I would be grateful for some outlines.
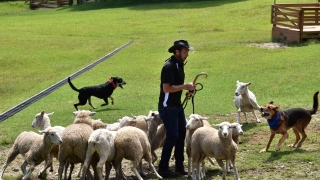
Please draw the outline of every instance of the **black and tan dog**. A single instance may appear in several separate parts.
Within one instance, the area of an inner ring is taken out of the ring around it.
[[[300,108],[292,108],[282,111],[279,110],[281,106],[274,106],[272,101],[264,107],[262,116],[266,117],[270,127],[271,133],[267,146],[259,152],[262,153],[268,151],[271,143],[276,133],[277,134],[282,134],[282,138],[279,141],[276,148],[277,151],[280,150],[282,144],[284,140],[288,138],[288,131],[291,127],[296,136],[296,141],[292,144],[288,146],[293,147],[297,146],[298,148],[301,147],[307,136],[305,132],[306,127],[307,127],[311,120],[311,116],[317,112],[318,108],[318,96],[319,92],[316,92],[313,97],[313,107],[311,110],[307,110]],[[300,139],[300,133],[303,136]]]
[[[110,98],[112,102],[110,103],[114,104],[114,100],[111,96],[114,90],[118,87],[123,88],[123,87],[126,83],[122,78],[116,77],[111,77],[110,80],[103,84],[95,86],[91,86],[80,88],[82,89],[77,89],[71,82],[70,77],[68,77],[68,82],[72,89],[75,91],[79,92],[78,98],[80,103],[74,104],[74,107],[78,110],[77,106],[81,105],[81,106],[86,104],[88,100],[89,105],[93,108],[95,109],[97,108],[93,106],[91,102],[91,96],[94,96],[98,98],[102,99],[106,102],[100,105],[102,106],[108,105],[108,98]]]

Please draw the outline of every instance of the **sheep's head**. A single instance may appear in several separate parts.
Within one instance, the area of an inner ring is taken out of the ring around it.
[[[39,132],[43,134],[44,134],[45,137],[49,137],[50,142],[55,143],[53,144],[58,144],[58,145],[62,144],[62,140],[60,135],[59,134],[57,130],[52,127],[49,127],[44,130],[40,130]]]
[[[227,138],[232,136],[232,129],[230,128],[234,127],[228,122],[223,122],[214,126],[220,127],[219,128],[218,133],[220,138]]]
[[[96,113],[97,112],[92,112],[88,110],[78,110],[80,111],[76,111],[72,113],[76,116],[74,122],[72,123],[77,124],[78,124],[82,123],[90,125],[92,128],[92,120],[91,116],[95,115]]]
[[[137,120],[132,118],[133,117],[124,116],[124,117],[118,120],[120,124],[120,127],[131,126],[136,126]]]
[[[203,125],[203,120],[207,120],[209,118],[207,117],[202,117],[201,115],[195,114],[191,114],[189,117],[188,124],[187,122],[186,129],[196,129],[200,127],[203,127],[204,123]]]
[[[232,135],[244,135],[244,133],[241,127],[243,126],[237,122],[235,122],[231,124],[232,128]]]
[[[248,87],[251,83],[252,82],[246,83],[237,81],[235,93],[235,96],[238,96],[246,93],[248,89]]]
[[[100,129],[105,129],[107,125],[100,120],[102,119],[97,119],[99,120],[92,120],[92,122],[93,130]]]
[[[150,110],[148,115],[147,116],[146,120],[155,124],[155,126],[157,126],[163,123],[163,121],[160,116],[158,111],[152,111]]]
[[[40,127],[41,125],[44,121],[48,121],[49,125],[50,124],[50,120],[49,116],[51,116],[54,112],[47,114],[43,111],[40,113],[36,114],[36,115],[32,123],[32,127],[34,128],[36,127]]]

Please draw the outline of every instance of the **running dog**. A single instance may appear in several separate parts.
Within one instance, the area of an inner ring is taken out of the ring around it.
[[[105,103],[101,104],[101,106],[105,106],[109,104],[108,102],[108,98],[112,99],[111,100],[112,105],[114,104],[114,100],[111,96],[114,90],[118,87],[122,88],[123,90],[123,85],[127,84],[126,83],[122,78],[118,77],[112,77],[105,83],[100,85],[84,87],[80,89],[77,89],[71,82],[70,77],[68,77],[68,82],[71,88],[75,91],[79,92],[78,98],[80,103],[74,104],[74,108],[75,107],[77,111],[80,104],[81,106],[85,105],[88,100],[89,105],[93,108],[95,109],[97,108],[93,106],[91,102],[91,96],[93,96],[104,100]]]
[[[263,108],[264,112],[262,116],[266,118],[270,127],[271,134],[268,143],[266,147],[259,152],[261,153],[266,152],[269,148],[272,141],[276,133],[277,134],[282,134],[282,138],[279,141],[276,147],[276,151],[280,150],[282,144],[284,140],[288,138],[288,131],[291,127],[296,136],[296,141],[292,144],[288,146],[293,147],[297,146],[298,148],[301,147],[307,136],[305,132],[306,127],[307,127],[311,120],[311,116],[317,112],[318,108],[318,97],[319,91],[314,93],[313,100],[313,107],[311,110],[307,110],[300,108],[292,108],[282,111],[279,110],[281,106],[274,106],[272,101]],[[300,139],[300,133],[303,136]]]

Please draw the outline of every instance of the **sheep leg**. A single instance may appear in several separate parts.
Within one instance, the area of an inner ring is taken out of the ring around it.
[[[216,159],[217,161],[217,162],[221,168],[223,172],[223,180],[226,180],[226,169],[222,160],[218,159],[220,160]]]
[[[236,180],[240,180],[236,166],[235,161],[235,155],[234,158],[230,161],[232,162],[234,171],[236,176]],[[229,161],[231,160],[226,160]]]
[[[36,163],[32,162],[30,163],[30,167],[27,172],[22,179],[22,180],[26,180],[30,178],[29,177],[34,170],[35,168],[35,164]]]
[[[144,180],[142,178],[135,167],[131,167],[131,169],[135,174],[137,176],[138,180]]]
[[[191,166],[192,164],[192,180],[196,180],[197,179],[196,176],[196,172],[197,162],[193,160]]]
[[[256,114],[255,113],[253,109],[252,112],[255,118],[257,123],[260,123],[260,121]]]
[[[106,162],[105,165],[105,180],[109,180],[110,170],[111,172],[112,167],[112,163],[110,162]]]
[[[96,166],[97,171],[97,175],[100,180],[104,179],[102,178],[103,176],[103,167],[106,163],[107,157],[102,156],[101,155],[98,163],[97,164],[97,168]]]
[[[67,161],[64,167],[64,179],[67,179],[67,174],[69,165],[69,161]]]
[[[27,161],[24,161],[22,165],[21,164],[21,169],[24,175],[28,174],[27,173],[26,167],[27,165]]]
[[[77,174],[77,177],[80,177],[82,171],[83,165],[83,163],[81,163],[80,166],[80,168]]]
[[[59,164],[58,175],[58,179],[61,180],[62,178],[62,176],[65,165],[68,166],[66,164],[66,160],[61,160],[61,158],[59,158]]]
[[[86,158],[84,163],[82,167],[82,179],[85,179],[86,174],[89,166],[90,166],[91,158],[92,160],[92,154],[94,153],[94,149],[93,151],[90,151],[89,147],[86,154]],[[102,178],[103,177],[99,178],[102,179]]]
[[[14,160],[19,153],[20,152],[13,150],[17,148],[12,147],[9,152],[8,155],[8,156],[7,160],[0,173],[0,179],[1,179],[3,175],[5,170],[10,163]]]
[[[116,180],[121,180],[122,178],[126,180],[127,179],[122,170],[121,165],[122,159],[115,159],[114,162],[114,164],[116,172]]]
[[[71,180],[72,178],[72,174],[74,167],[74,163],[70,162],[69,161],[70,166],[69,175],[67,179],[67,180]]]
[[[162,179],[163,178],[159,175],[151,161],[149,161],[149,167],[151,167],[153,171],[158,178]]]
[[[245,117],[246,123],[247,124],[248,124],[248,120],[247,113],[245,112],[243,112]]]
[[[238,111],[238,122],[240,125],[240,120],[241,108],[239,108]]]
[[[230,173],[231,171],[232,165],[230,164],[232,164],[231,160],[226,160],[226,167],[227,173]]]
[[[152,156],[153,158],[152,163],[154,163],[158,158],[155,152],[156,151],[151,151]]]
[[[7,162],[3,167],[0,173],[0,179],[2,179],[3,174],[5,170],[8,165]]]
[[[142,163],[142,159],[139,163],[139,173],[141,176],[142,177],[146,177],[146,176],[143,170]],[[150,166],[149,165],[149,167],[150,167]]]
[[[191,166],[191,157],[188,157],[188,177],[192,176],[191,175],[191,168],[190,170]]]
[[[45,160],[45,165],[43,169],[39,172],[38,178],[40,178],[44,177],[45,173],[46,175],[46,170],[50,167],[51,170],[51,167],[53,172],[52,164],[52,160],[50,156],[49,160]]]
[[[200,174],[201,179],[203,179],[204,178],[206,174],[206,170],[207,170],[205,165],[205,161],[203,160],[201,164],[202,164],[202,170]]]

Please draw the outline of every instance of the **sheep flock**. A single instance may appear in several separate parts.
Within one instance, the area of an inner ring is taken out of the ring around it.
[[[0,172],[0,180],[6,175],[5,171],[18,154],[23,155],[24,161],[21,165],[21,171],[15,172],[23,174],[23,179],[30,179],[30,177],[46,178],[48,168],[55,173],[55,179],[73,179],[72,175],[75,165],[79,164],[79,172],[76,173],[77,179],[87,179],[91,180],[96,179],[109,179],[111,170],[114,169],[116,179],[126,179],[128,171],[123,171],[123,166],[129,166],[132,172],[133,176],[140,180],[146,177],[150,178],[163,179],[156,170],[159,161],[155,151],[163,146],[164,141],[166,137],[166,131],[161,118],[157,111],[150,111],[145,115],[138,115],[124,116],[111,124],[104,123],[101,119],[95,121],[92,117],[97,113],[87,110],[80,110],[72,113],[75,118],[70,120],[71,123],[65,127],[59,126],[52,126],[49,117],[53,115],[53,112],[48,114],[43,111],[37,114],[32,124],[33,128],[37,127],[40,129],[39,133],[35,132],[22,132],[16,139]],[[204,117],[198,114],[191,114],[187,120],[186,150],[188,169],[188,176],[195,180],[204,178],[207,170],[205,159],[209,160],[213,167],[222,169],[222,178],[226,179],[226,172],[230,173],[232,168],[236,179],[240,179],[237,170],[236,161],[236,153],[238,148],[239,136],[244,134],[239,123],[233,123],[225,122],[215,125],[209,123],[208,117]],[[56,158],[58,168],[53,168],[53,158]],[[39,172],[34,171],[36,166],[43,166]],[[123,159],[130,163],[123,165]]]

